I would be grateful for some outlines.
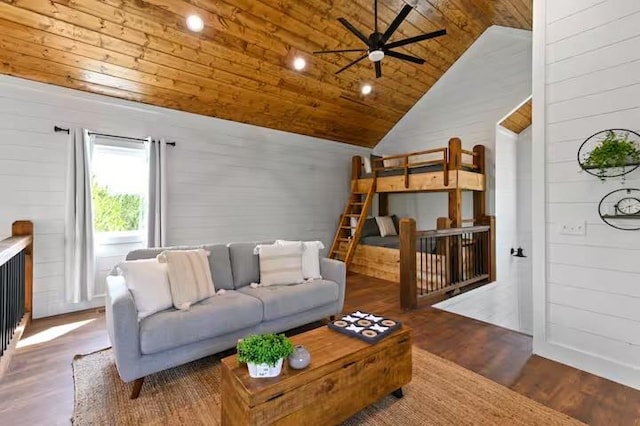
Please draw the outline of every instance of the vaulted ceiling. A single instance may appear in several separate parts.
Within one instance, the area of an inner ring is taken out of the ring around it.
[[[366,60],[338,75],[333,74],[356,57],[353,53],[315,56],[310,52],[327,49],[361,48],[360,41],[336,21],[343,16],[366,35],[373,32],[371,0],[0,0],[0,73],[169,108],[364,146],[374,146],[490,25],[532,29],[532,0],[379,0],[379,24],[383,31],[407,2],[415,8],[391,39],[396,40],[444,28],[449,32],[446,36],[412,45],[398,50],[427,60],[423,66],[390,58],[383,59],[383,78],[375,79],[372,64]],[[185,17],[194,13],[204,18],[205,30],[197,35],[185,27]],[[307,59],[307,67],[299,73],[291,64],[297,55]],[[362,96],[359,89],[363,83],[373,83],[373,94]]]

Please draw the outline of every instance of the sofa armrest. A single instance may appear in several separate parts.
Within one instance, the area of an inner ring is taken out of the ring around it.
[[[112,345],[117,368],[122,379],[127,382],[138,378],[135,373],[135,366],[141,356],[140,350],[139,333],[138,314],[133,297],[126,285],[124,277],[120,276],[107,276],[107,295],[105,308],[108,333]]]
[[[339,287],[339,303],[340,311],[342,311],[344,305],[346,284],[346,266],[344,262],[338,260],[326,258],[320,258],[320,272],[323,279],[333,281],[337,283]]]

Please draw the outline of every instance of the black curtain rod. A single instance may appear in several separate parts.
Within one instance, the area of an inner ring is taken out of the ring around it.
[[[133,141],[146,142],[148,139],[135,138],[123,136],[107,134],[93,132],[89,132],[89,135],[101,136],[106,137],[120,139],[129,140]],[[70,133],[70,129],[62,128],[58,126],[54,126],[54,132],[64,132],[68,134]],[[168,145],[176,147],[176,142],[167,142],[167,146]]]

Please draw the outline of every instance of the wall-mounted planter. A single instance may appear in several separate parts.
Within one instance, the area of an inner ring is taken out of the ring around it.
[[[640,134],[634,131],[626,129],[608,129],[596,133],[585,140],[580,147],[577,156],[578,162],[582,170],[603,180],[609,178],[622,177],[624,181],[624,176],[640,167]]]

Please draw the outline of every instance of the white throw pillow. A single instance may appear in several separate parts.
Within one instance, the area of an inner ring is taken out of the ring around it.
[[[166,265],[160,263],[154,258],[152,259],[146,259],[121,262],[117,267],[117,271],[125,280],[126,285],[131,292],[138,312],[138,318],[142,319],[155,313],[161,311],[171,308],[173,305]]]
[[[260,284],[264,286],[277,285],[287,285],[300,283],[304,281],[302,270],[302,260],[303,246],[299,241],[297,244],[285,245],[279,245],[275,244],[269,245],[258,245],[253,252],[259,254],[260,280]]]
[[[366,174],[371,174],[372,172],[372,167],[371,158],[367,156],[365,156],[364,159],[364,170]]]
[[[325,248],[321,241],[296,241],[276,240],[275,244],[280,245],[298,245],[302,244],[303,249],[302,258],[302,272],[304,280],[315,279],[322,279],[320,272],[320,250]]]
[[[400,167],[404,165],[404,160],[401,158],[396,158],[394,159],[387,159],[383,160],[383,163],[384,167],[388,168],[393,167]]]
[[[164,251],[157,256],[158,262],[167,264],[167,271],[169,278],[170,288],[174,308],[181,310],[188,310],[192,304],[215,295],[215,289],[211,274],[208,258],[209,252],[203,249],[196,249],[194,250],[168,250]]]
[[[395,236],[399,234],[397,234],[393,220],[390,216],[379,216],[375,217],[380,233],[381,237],[390,236]]]

